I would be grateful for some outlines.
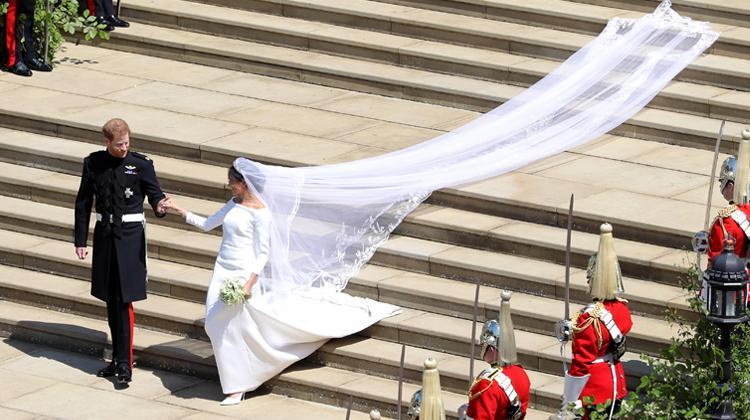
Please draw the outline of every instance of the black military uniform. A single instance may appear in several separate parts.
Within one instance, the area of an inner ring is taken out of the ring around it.
[[[52,66],[37,56],[33,33],[34,15],[36,0],[7,0],[8,7],[6,17],[3,56],[6,62],[8,71],[23,76],[32,76],[32,70],[43,71],[52,71]]]
[[[117,158],[105,150],[92,153],[84,159],[82,176],[75,207],[75,247],[86,247],[93,200],[96,196],[96,212],[97,222],[94,231],[91,294],[107,303],[108,318],[113,344],[113,360],[109,367],[100,372],[100,376],[112,376],[116,373],[121,382],[129,382],[132,365],[132,333],[134,322],[132,302],[146,299],[146,284],[147,278],[146,261],[145,222],[143,211],[144,197],[148,197],[149,202],[156,213],[157,203],[165,197],[159,186],[152,161],[144,155],[130,151],[125,158]],[[157,218],[166,215],[157,213]]]

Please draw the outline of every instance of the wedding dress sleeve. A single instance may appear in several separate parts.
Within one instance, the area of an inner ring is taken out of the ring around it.
[[[270,253],[270,229],[271,217],[270,212],[267,210],[256,215],[254,222],[254,229],[255,233],[254,238],[254,242],[256,258],[255,262],[251,270],[252,273],[259,275],[269,259]]]
[[[185,219],[187,223],[197,227],[204,231],[209,231],[221,225],[227,213],[232,207],[234,204],[232,200],[230,200],[217,212],[207,218],[195,214],[191,212],[186,212]]]

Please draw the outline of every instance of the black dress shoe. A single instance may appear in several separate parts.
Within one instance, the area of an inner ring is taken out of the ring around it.
[[[129,384],[132,380],[132,372],[130,366],[126,363],[119,363],[117,366],[116,373],[117,379],[119,384]]]
[[[121,19],[117,16],[113,15],[108,18],[108,20],[112,26],[126,28],[130,26],[129,22],[126,21]]]
[[[28,61],[27,65],[31,70],[44,72],[48,72],[52,71],[52,67],[50,63],[45,62],[39,58],[36,57]]]
[[[98,17],[98,23],[106,26],[102,29],[108,32],[114,30],[115,28],[113,24],[113,22],[111,22],[109,18],[104,17],[100,17],[99,19]]]
[[[113,360],[108,366],[98,371],[97,376],[100,377],[111,377],[116,375],[117,367],[116,363]]]
[[[8,71],[12,73],[20,76],[29,77],[33,74],[31,70],[27,67],[25,63],[21,61],[17,61],[13,66],[8,69]]]

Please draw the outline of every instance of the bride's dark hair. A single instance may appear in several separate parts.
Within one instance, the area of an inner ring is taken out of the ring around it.
[[[255,167],[251,166],[248,169],[248,174],[249,180],[253,186],[259,193],[263,191],[265,181],[264,177]],[[238,171],[233,165],[229,167],[228,174],[229,178],[241,182],[245,182],[245,179],[240,171]]]

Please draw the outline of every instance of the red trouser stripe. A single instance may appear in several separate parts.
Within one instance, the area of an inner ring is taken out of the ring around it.
[[[5,36],[6,49],[8,53],[8,67],[12,67],[16,62],[17,47],[16,36],[17,0],[9,0],[9,4],[6,17],[6,38]]]
[[[129,333],[130,338],[129,349],[129,361],[131,369],[133,365],[133,346],[134,324],[134,311],[132,303],[128,303],[129,328],[130,334]]]
[[[89,0],[87,1],[88,5],[88,9],[91,16],[94,16],[95,14],[96,9],[95,0]]]

